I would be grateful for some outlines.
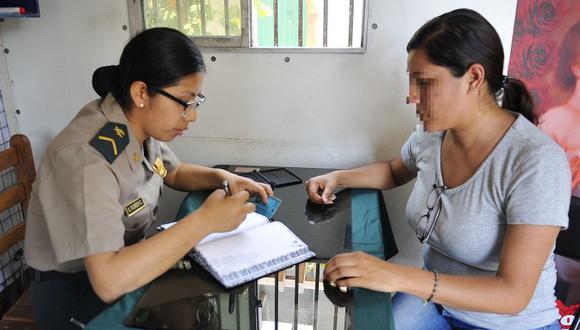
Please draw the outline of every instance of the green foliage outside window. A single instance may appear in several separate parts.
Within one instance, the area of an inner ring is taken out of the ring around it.
[[[228,2],[228,12],[229,30],[226,34],[226,13],[223,0],[142,0],[145,18],[145,28],[160,27],[170,27],[178,29],[182,31],[186,34],[193,37],[206,36],[240,36],[241,30],[241,15],[240,2],[236,0],[232,0]],[[205,19],[205,35],[203,30],[204,26],[201,17],[201,1],[204,5]]]

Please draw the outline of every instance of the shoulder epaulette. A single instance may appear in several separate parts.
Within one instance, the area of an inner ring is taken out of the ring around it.
[[[90,142],[90,145],[102,154],[109,163],[112,163],[117,157],[126,147],[129,143],[129,139],[128,135],[127,126],[123,124],[113,122],[109,122],[102,128]]]

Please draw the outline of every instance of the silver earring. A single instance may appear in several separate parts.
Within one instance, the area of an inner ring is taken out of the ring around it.
[[[141,102],[139,105],[140,108],[143,108],[144,106],[143,102],[142,104]]]

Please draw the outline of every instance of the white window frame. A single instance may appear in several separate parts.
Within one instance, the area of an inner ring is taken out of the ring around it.
[[[252,0],[240,0],[241,20],[241,29],[240,36],[207,37],[192,37],[196,44],[202,49],[217,52],[243,52],[286,53],[330,53],[361,54],[366,52],[368,39],[368,21],[370,2],[372,0],[363,0],[362,34],[361,47],[333,48],[321,47],[317,48],[303,47],[250,47],[251,41],[251,20],[247,19],[251,16],[251,4]],[[143,30],[145,26],[143,8],[143,0],[127,0],[128,6],[130,32],[132,36]],[[351,26],[350,31],[353,31]]]

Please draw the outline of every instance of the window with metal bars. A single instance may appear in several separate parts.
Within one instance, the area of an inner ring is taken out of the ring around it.
[[[365,48],[366,32],[366,17],[368,0],[128,0],[132,25],[134,32],[153,27],[170,27],[178,29],[193,38],[200,47],[209,48],[247,48],[267,50],[279,48],[305,50],[343,50],[347,52],[363,52]]]

